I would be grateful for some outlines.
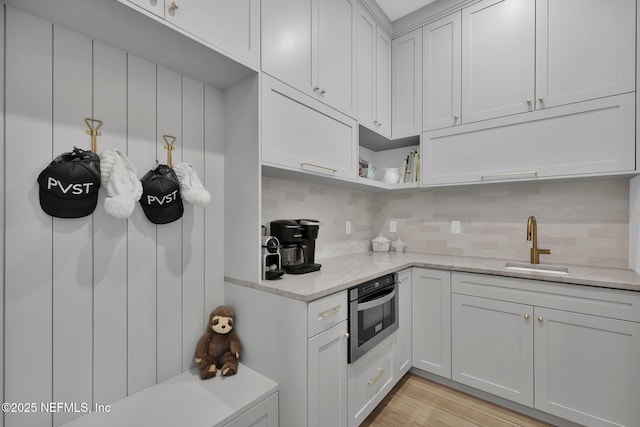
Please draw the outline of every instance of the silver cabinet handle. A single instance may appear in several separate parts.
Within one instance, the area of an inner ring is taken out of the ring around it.
[[[529,319],[530,315],[529,317],[529,314],[524,314],[524,319]]]
[[[489,180],[495,178],[507,177],[511,176],[518,177],[516,176],[531,175],[537,177],[538,172],[536,171],[527,171],[523,172],[503,173],[484,175],[479,178],[482,180]]]
[[[174,11],[178,9],[179,8],[178,4],[174,1],[172,2],[171,3],[169,9]]]
[[[528,105],[531,105],[532,101],[531,99],[527,99],[527,101],[526,101]]]
[[[539,97],[538,100],[539,102],[543,103],[544,102],[544,98],[543,97]]]
[[[301,168],[304,169],[304,166],[309,166],[325,170],[335,173],[337,172],[337,169],[332,168],[315,164],[306,162],[299,163]]]

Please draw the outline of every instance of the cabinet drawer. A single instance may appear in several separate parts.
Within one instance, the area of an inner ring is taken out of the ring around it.
[[[349,392],[349,425],[359,425],[383,399],[393,386],[392,361],[392,348],[393,340],[388,338],[354,363],[349,365],[349,382],[348,386]]]
[[[640,322],[640,292],[549,282],[469,273],[455,272],[452,275],[452,293],[463,294],[542,307],[552,308],[574,312],[636,322]]]
[[[308,337],[311,337],[347,319],[348,308],[346,290],[309,303],[308,308]]]

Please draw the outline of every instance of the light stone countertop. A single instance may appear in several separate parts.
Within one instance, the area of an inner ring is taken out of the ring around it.
[[[388,273],[392,273],[410,267],[417,267],[486,274],[572,284],[628,290],[640,292],[640,274],[628,269],[601,268],[572,265],[562,265],[569,269],[569,274],[563,275],[544,273],[533,273],[509,270],[505,268],[507,260],[485,258],[407,253],[399,254],[395,252],[364,252],[316,260],[323,265],[320,271],[299,275],[285,274],[281,279],[272,281],[264,280],[257,284],[225,277],[225,281],[308,302],[315,300]]]

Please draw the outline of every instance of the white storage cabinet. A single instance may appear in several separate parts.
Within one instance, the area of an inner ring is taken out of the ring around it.
[[[461,12],[456,12],[422,28],[423,40],[422,46],[423,70],[423,127],[425,131],[462,124],[461,111],[461,72]]]
[[[420,134],[422,130],[423,73],[422,69],[423,65],[423,43],[422,28],[419,28],[392,40],[392,109],[392,137],[396,139]]]
[[[399,328],[394,335],[393,375],[395,379],[400,379],[412,366],[412,269],[410,268],[398,272],[398,276],[399,284],[398,288],[399,308],[398,318],[399,322]]]
[[[412,325],[413,329],[412,362],[413,366],[422,370],[447,378],[451,378],[451,273],[447,271],[427,269],[414,267],[412,273]]]
[[[355,90],[355,52],[356,48],[355,31],[357,9],[356,0],[262,0],[262,70],[267,73],[347,115],[351,116],[355,114],[356,99]]]
[[[262,80],[262,164],[269,166],[351,180],[355,180],[357,176],[357,124],[355,120],[305,95],[291,87],[263,73]]]
[[[637,374],[640,370],[640,293],[627,291],[453,272],[452,277],[452,379],[462,383],[586,426],[640,426],[640,378]]]
[[[126,0],[158,16],[167,22],[179,28],[230,56],[239,60],[255,69],[259,69],[260,65],[260,0],[238,0],[234,1],[218,0]]]
[[[357,116],[360,124],[386,137],[391,138],[391,52],[392,44],[390,36],[378,25],[373,17],[360,6],[358,10],[357,23]]]

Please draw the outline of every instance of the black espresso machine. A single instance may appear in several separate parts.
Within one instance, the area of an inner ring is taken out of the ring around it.
[[[281,245],[280,252],[282,268],[288,274],[302,274],[320,270],[321,264],[315,263],[315,242],[317,238],[320,222],[316,220],[308,219],[299,219],[295,220],[278,220],[270,222],[270,234],[278,239]]]

